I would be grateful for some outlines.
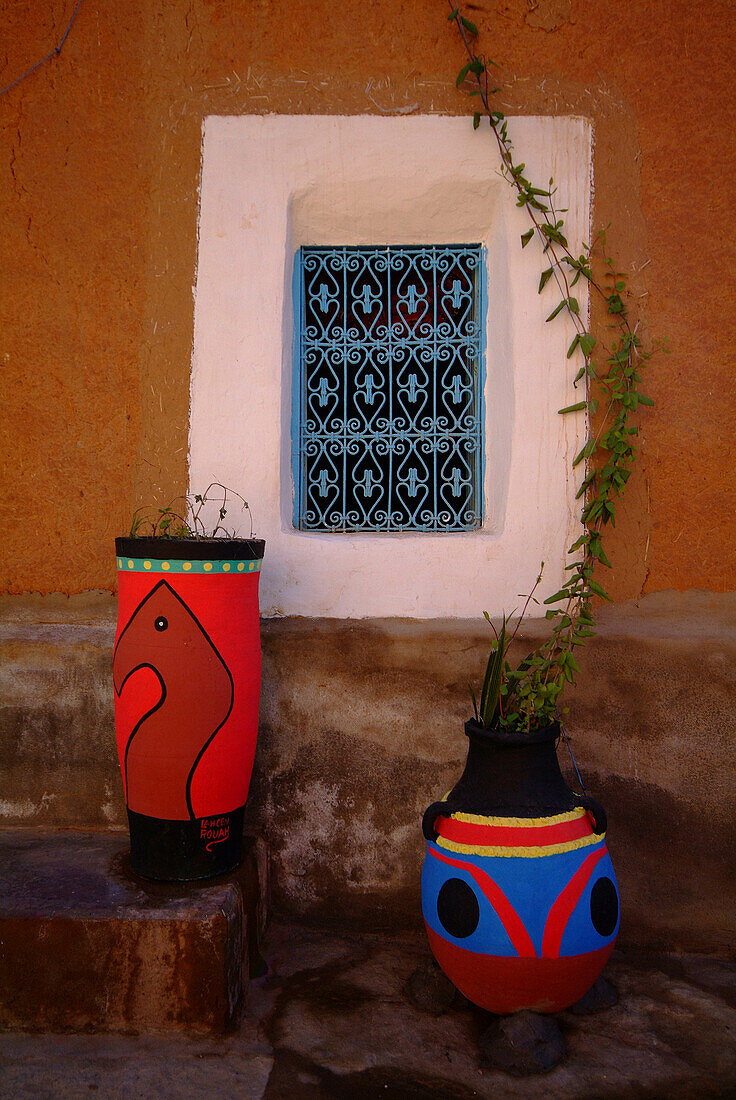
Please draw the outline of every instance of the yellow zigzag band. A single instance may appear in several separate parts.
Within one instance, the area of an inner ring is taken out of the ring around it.
[[[510,847],[466,845],[451,841],[439,836],[435,843],[439,846],[460,854],[490,857],[511,857],[534,858],[555,855],[596,844],[605,839],[605,833],[599,835],[594,834],[571,841],[559,844],[545,846],[533,845]]]
[[[535,818],[497,817],[488,817],[460,812],[455,812],[450,815],[453,819],[472,824],[489,825],[507,827],[548,826],[563,823],[581,818],[587,813],[581,806],[570,811],[551,816]]]

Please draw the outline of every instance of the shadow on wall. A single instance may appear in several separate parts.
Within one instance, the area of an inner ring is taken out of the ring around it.
[[[451,787],[463,768],[466,750],[462,724],[471,712],[466,682],[481,675],[488,637],[479,624],[382,621],[352,623],[293,619],[264,623],[264,675],[260,741],[248,813],[269,840],[274,864],[275,904],[291,915],[367,928],[419,925],[419,874],[424,851],[419,824],[424,807]],[[621,883],[623,945],[729,953],[733,948],[729,931],[736,915],[736,889],[731,870],[736,821],[731,795],[736,777],[727,734],[732,706],[736,636],[701,638],[691,644],[668,638],[616,638],[615,607],[607,613],[600,636],[585,650],[580,680],[566,718],[586,787],[604,802],[609,818],[608,841]],[[578,789],[567,752],[560,749],[560,760],[572,788]],[[705,684],[697,680],[706,653],[713,671]],[[518,649],[544,627],[532,623]],[[626,627],[627,604],[620,614]],[[697,710],[701,728],[691,719]]]

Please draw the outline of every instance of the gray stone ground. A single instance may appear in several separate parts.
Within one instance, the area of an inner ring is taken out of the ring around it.
[[[605,973],[619,988],[619,1004],[593,1016],[559,1015],[568,1050],[566,1061],[545,1076],[521,1079],[481,1067],[478,1038],[489,1019],[469,1006],[434,1016],[413,1007],[402,992],[411,973],[428,958],[426,945],[416,937],[348,936],[284,925],[272,927],[263,948],[269,973],[251,983],[247,1014],[237,1032],[220,1041],[195,1036],[0,1035],[0,1096],[17,1100],[77,1100],[94,1096],[111,1100],[230,1098],[277,1100],[312,1100],[317,1097],[463,1100],[480,1097],[602,1100],[608,1098],[736,1097],[736,963],[700,957],[664,957],[616,954]]]

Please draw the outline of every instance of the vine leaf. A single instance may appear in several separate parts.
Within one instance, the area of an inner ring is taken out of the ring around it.
[[[458,88],[462,85],[469,73],[471,68],[471,62],[467,62],[460,70],[456,79],[456,85]]]

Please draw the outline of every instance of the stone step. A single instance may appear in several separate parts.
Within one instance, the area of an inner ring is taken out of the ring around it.
[[[268,878],[265,846],[257,837],[245,837],[245,861],[235,873],[202,883],[162,884],[142,880],[129,872],[127,834],[18,829],[0,831],[0,1028],[13,1030],[130,1033],[183,1030],[212,1035],[223,1034],[237,1024],[249,971],[257,964],[259,942],[267,917]]]

